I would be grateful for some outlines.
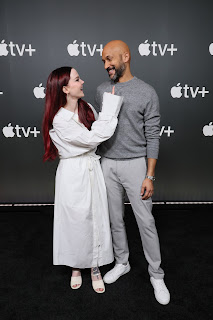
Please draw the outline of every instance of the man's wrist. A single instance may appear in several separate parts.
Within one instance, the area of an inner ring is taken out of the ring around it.
[[[154,182],[156,180],[155,176],[150,175],[146,175],[146,179],[147,178]]]

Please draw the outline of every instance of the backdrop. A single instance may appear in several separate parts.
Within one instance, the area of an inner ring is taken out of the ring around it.
[[[1,66],[0,89],[0,143],[1,147],[0,168],[0,203],[52,203],[54,199],[54,181],[57,162],[42,163],[43,147],[41,125],[44,108],[45,88],[48,75],[55,68],[66,65],[75,67],[84,81],[85,100],[93,104],[96,87],[108,78],[101,59],[102,48],[110,40],[121,39],[129,45],[132,55],[132,73],[153,86],[159,95],[161,110],[161,140],[159,160],[156,169],[155,200],[164,201],[211,201],[213,197],[212,169],[213,159],[213,117],[212,106],[213,78],[212,74],[213,66],[213,21],[212,17],[213,7],[212,1],[153,1],[124,0],[111,2],[95,1],[40,0],[34,1],[21,0],[17,1],[1,1],[0,26],[0,62]]]

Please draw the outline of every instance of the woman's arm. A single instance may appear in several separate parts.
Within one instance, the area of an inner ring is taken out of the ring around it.
[[[72,152],[72,147],[77,147],[79,154],[87,152],[95,148],[102,142],[110,138],[113,134],[117,125],[118,120],[117,119],[123,100],[123,97],[118,96],[108,93],[104,93],[103,100],[102,112],[99,113],[99,117],[97,121],[93,122],[92,126],[90,131],[85,127],[81,124],[77,124],[72,118],[68,121],[58,116],[55,117],[53,123],[53,130],[50,130],[50,135],[53,141],[60,145],[59,139],[65,143],[66,143],[66,147],[70,146]]]

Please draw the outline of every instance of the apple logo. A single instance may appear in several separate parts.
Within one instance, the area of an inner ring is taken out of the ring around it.
[[[10,122],[7,127],[6,125],[2,130],[3,133],[6,138],[11,137],[9,138],[14,137],[15,133],[13,131],[14,127],[10,125],[12,124]]]
[[[177,86],[173,86],[170,91],[171,92],[171,96],[174,98],[180,98],[182,95],[182,91],[181,93],[182,86],[181,88],[180,83],[178,83]]]
[[[36,98],[40,98],[42,99],[44,98],[46,94],[44,92],[45,88],[43,86],[42,88],[42,83],[40,83],[39,87],[35,87],[33,90],[33,92]]]
[[[148,42],[147,44],[148,40],[144,41],[146,42],[140,44],[138,48],[139,52],[141,56],[148,56],[150,53],[149,47],[150,45]]]
[[[213,136],[213,123],[211,122],[210,121],[209,125],[205,125],[203,128],[203,132],[204,136]]]
[[[212,56],[213,54],[213,44],[212,42],[209,46],[209,51]]]
[[[5,42],[5,40],[2,40],[0,44],[0,56],[7,56],[9,51],[8,51],[6,47],[7,47],[7,44],[3,42]]]
[[[76,42],[78,40],[74,40],[72,44],[70,44],[67,46],[67,50],[70,56],[78,56],[80,52],[78,49],[78,45],[79,46]]]

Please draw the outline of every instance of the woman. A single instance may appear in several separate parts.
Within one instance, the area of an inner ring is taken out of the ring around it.
[[[53,265],[66,265],[72,267],[71,288],[78,289],[81,285],[82,281],[80,269],[85,268],[91,268],[92,285],[97,294],[105,291],[104,284],[98,266],[113,262],[113,255],[109,222],[106,189],[99,161],[100,157],[95,154],[96,148],[100,143],[110,138],[114,133],[117,123],[117,117],[124,98],[114,95],[114,86],[112,93],[104,93],[102,111],[96,121],[97,114],[92,106],[83,101],[83,82],[75,69],[70,67],[62,67],[52,71],[47,80],[45,111],[43,122],[43,131],[45,151],[44,160],[54,160],[58,154],[60,161],[56,172],[55,195],[54,220]]]

